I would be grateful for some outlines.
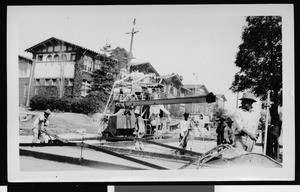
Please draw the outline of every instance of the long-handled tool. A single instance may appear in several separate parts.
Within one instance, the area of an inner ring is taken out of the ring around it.
[[[45,133],[49,136],[51,136],[57,140],[64,143],[68,143],[68,141],[64,139],[61,138],[55,134],[50,132],[47,130],[41,130],[41,132]]]

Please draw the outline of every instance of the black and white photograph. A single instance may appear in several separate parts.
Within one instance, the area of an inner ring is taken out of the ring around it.
[[[208,5],[118,5],[94,6],[7,6],[7,30],[8,146],[8,179],[12,182],[126,182],[153,181],[157,182],[190,181],[289,181],[295,178],[294,47],[294,21],[293,4]]]

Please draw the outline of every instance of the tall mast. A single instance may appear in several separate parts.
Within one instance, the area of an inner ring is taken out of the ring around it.
[[[130,32],[125,33],[127,34],[131,34],[130,49],[129,53],[128,66],[128,72],[130,68],[130,64],[133,57],[132,50],[133,42],[134,34],[140,31],[135,31],[134,28],[136,21],[136,17],[133,22],[133,24],[132,31]]]

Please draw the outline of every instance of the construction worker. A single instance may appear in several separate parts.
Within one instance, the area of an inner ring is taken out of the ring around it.
[[[224,130],[226,126],[225,122],[225,118],[224,117],[220,117],[218,120],[218,125],[216,130],[217,136],[217,145],[218,145],[222,144],[224,137]]]
[[[42,131],[45,131],[45,126],[49,125],[49,122],[48,117],[50,116],[51,112],[48,108],[44,113],[38,116],[33,123],[33,129],[32,127],[33,134],[33,138],[32,143],[38,143],[38,140],[41,143],[47,143],[48,141],[48,140],[44,132]]]
[[[135,145],[135,149],[138,150],[144,150],[144,146],[142,142],[143,141],[137,140],[140,139],[145,135],[146,132],[145,129],[145,124],[144,120],[141,116],[140,112],[135,111],[135,115],[136,119],[134,135],[136,135]]]
[[[241,100],[241,107],[240,107],[235,111],[234,118],[236,129],[234,133],[235,135],[235,146],[238,148],[246,150],[244,151],[252,152],[255,143],[258,137],[257,128],[258,130],[259,121],[260,117],[260,113],[254,111],[252,105],[256,100],[253,93],[247,92],[245,92],[240,100]]]
[[[192,129],[192,125],[190,121],[189,120],[189,113],[184,113],[184,121],[183,119],[180,123],[180,133],[179,137],[180,141],[180,146],[184,149],[186,149],[189,135],[189,133]],[[185,154],[181,152],[180,155]]]
[[[225,122],[226,127],[224,129],[223,142],[221,143],[228,144],[233,144],[233,138],[234,134],[233,136],[232,123],[233,123],[232,119],[228,117]]]

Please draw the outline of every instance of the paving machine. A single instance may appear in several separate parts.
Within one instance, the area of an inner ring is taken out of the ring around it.
[[[154,74],[147,75],[139,73],[131,73],[120,80],[115,82],[112,88],[112,91],[107,102],[103,115],[100,122],[100,129],[99,131],[103,137],[110,138],[121,136],[127,137],[133,135],[135,130],[135,126],[137,122],[137,116],[141,116],[145,123],[146,131],[146,136],[153,135],[153,124],[150,123],[156,122],[156,127],[160,127],[159,118],[162,116],[161,113],[170,114],[164,107],[164,105],[175,104],[215,102],[216,98],[214,94],[210,93],[206,95],[191,97],[171,98],[159,99],[158,96],[159,89],[164,86],[159,83],[150,83],[151,79],[155,78]],[[107,113],[108,108],[112,105],[114,105],[114,109],[113,113]]]

